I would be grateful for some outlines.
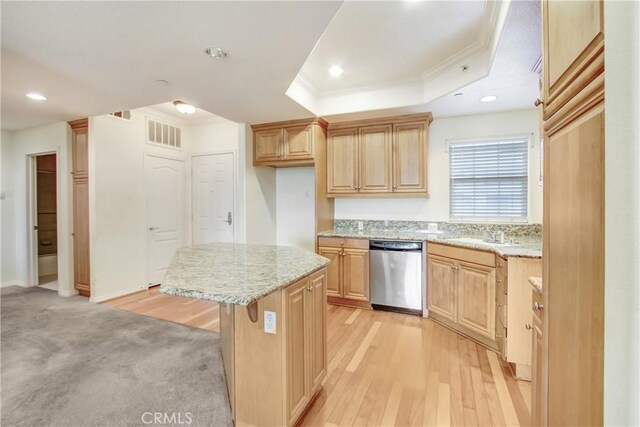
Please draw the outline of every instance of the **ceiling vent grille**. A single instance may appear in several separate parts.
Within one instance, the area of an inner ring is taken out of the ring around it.
[[[162,145],[168,147],[180,149],[182,148],[181,143],[181,128],[152,119],[147,119],[147,140],[149,143]]]
[[[131,119],[131,115],[130,110],[123,110],[125,111],[120,111],[109,113],[110,117],[111,116],[125,120],[129,120]]]

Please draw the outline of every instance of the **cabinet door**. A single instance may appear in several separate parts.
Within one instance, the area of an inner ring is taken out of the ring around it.
[[[548,356],[548,425],[603,425],[604,361],[604,197],[605,121],[604,102],[600,102],[550,136],[545,147],[544,260],[543,264],[545,297],[545,344]]]
[[[330,194],[341,194],[356,193],[358,170],[357,137],[357,129],[353,128],[349,129],[331,130],[328,133],[327,146],[327,192]]]
[[[73,176],[75,179],[88,178],[88,128],[81,128],[77,129],[73,129],[72,144],[72,160]]]
[[[458,279],[458,296],[457,301],[458,317],[458,324],[472,331],[485,336],[492,340],[495,339],[495,268],[482,266],[469,263],[459,262]]]
[[[312,128],[309,126],[297,126],[283,129],[283,139],[284,155],[286,160],[313,160],[313,147]]]
[[[393,155],[393,173],[394,175],[393,186],[393,192],[427,192],[427,125],[423,122],[417,123],[397,125],[394,128]]]
[[[283,141],[282,129],[278,128],[279,129],[271,129],[259,130],[254,132],[254,163],[273,161],[282,159],[282,139]]]
[[[429,254],[427,262],[428,276],[427,290],[428,308],[430,313],[436,314],[453,322],[456,322],[456,288],[455,261]]]
[[[286,325],[286,373],[287,391],[286,395],[287,419],[289,424],[303,411],[309,399],[308,390],[309,390],[308,375],[309,369],[306,355],[308,332],[308,319],[305,310],[309,281],[303,280],[288,287],[284,290]]]
[[[341,264],[342,258],[340,254],[342,253],[342,248],[328,247],[319,247],[318,251],[320,255],[331,260],[331,262],[327,268],[327,276],[326,280],[327,288],[326,292],[328,296],[342,297],[341,272],[342,267]]]
[[[386,193],[391,192],[392,182],[391,172],[392,168],[392,140],[391,142],[392,128],[391,125],[359,127],[358,139],[359,177],[358,191],[361,193]]]
[[[544,362],[543,355],[543,345],[542,322],[535,313],[532,317],[533,330],[532,347],[532,365],[531,416],[532,426],[541,426],[546,425],[546,421],[543,416],[544,412],[544,399],[545,397],[543,385],[544,384],[543,367]]]
[[[321,387],[321,383],[326,374],[327,364],[326,331],[326,290],[327,276],[324,270],[322,273],[311,277],[309,287],[310,291],[308,300],[309,304],[308,309],[309,319],[309,345],[309,371],[310,385],[311,391],[309,395],[310,397]]]
[[[582,1],[543,1],[543,58],[544,70],[543,87],[545,119],[553,114],[582,88],[586,86],[593,77],[603,70],[604,64],[604,23],[603,16],[604,2],[600,0],[586,0]]]
[[[343,296],[345,298],[363,301],[370,301],[369,284],[369,250],[345,248],[343,257]]]

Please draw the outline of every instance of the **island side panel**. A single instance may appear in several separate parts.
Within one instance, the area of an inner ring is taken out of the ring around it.
[[[282,295],[282,290],[278,290],[258,300],[258,318],[255,323],[250,320],[245,306],[234,305],[235,347],[235,420],[236,426],[247,425],[280,426],[285,424],[283,403],[285,400],[283,382],[285,378],[284,365],[284,337]],[[264,310],[276,312],[276,334],[269,334],[264,332]]]
[[[226,304],[220,303],[220,333],[221,351],[224,370],[232,415],[235,420],[235,395],[234,386],[235,382],[234,365],[234,356],[235,352],[234,345],[234,306],[230,304]]]

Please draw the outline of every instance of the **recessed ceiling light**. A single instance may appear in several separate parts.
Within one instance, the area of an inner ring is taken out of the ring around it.
[[[43,101],[47,99],[46,97],[40,94],[36,93],[27,93],[26,96],[31,99],[34,100],[39,101]]]
[[[333,76],[335,77],[339,76],[344,72],[343,68],[337,65],[334,65],[329,69],[329,73]]]
[[[497,97],[492,95],[488,95],[490,96],[487,96],[480,98],[480,102],[486,103],[491,102],[497,99]]]
[[[182,101],[176,100],[178,101],[174,101],[174,105],[177,110],[181,113],[187,115],[189,115],[195,113],[196,109],[196,107],[192,105],[186,103]]]
[[[215,59],[223,59],[227,57],[228,56],[228,52],[223,49],[219,47],[209,47],[204,50],[205,54]]]

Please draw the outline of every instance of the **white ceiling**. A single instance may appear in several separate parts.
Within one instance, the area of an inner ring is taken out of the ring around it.
[[[311,114],[284,93],[339,7],[341,2],[3,2],[1,6],[2,88],[2,128],[11,130],[145,106],[180,99],[232,120],[253,123],[307,117]],[[220,46],[229,51],[229,59],[217,61],[204,55],[203,49],[209,46]],[[49,98],[46,102],[35,103],[24,96],[28,91],[39,91]],[[158,85],[157,78],[169,81],[169,86]]]
[[[540,54],[540,4],[538,0],[404,1],[385,2],[359,1],[275,2],[1,2],[2,70],[2,128],[10,130],[152,105],[169,114],[176,114],[170,102],[178,98],[232,121],[256,123],[321,115],[333,121],[398,113],[432,111],[435,117],[528,108],[538,94],[537,76],[530,70]],[[229,58],[219,62],[202,54],[206,46],[220,46],[229,51]],[[41,91],[49,100],[38,103],[23,96],[30,91]],[[328,75],[328,68],[336,63],[346,70],[338,79]],[[477,99],[488,94],[498,95],[497,102],[481,104]],[[169,80],[169,85],[157,84],[157,79]],[[460,91],[465,95],[453,98],[453,93]]]
[[[470,84],[455,87],[443,96],[430,102],[391,108],[382,108],[378,110],[324,115],[330,121],[341,121],[422,112],[432,112],[435,117],[455,116],[534,108],[533,103],[539,95],[539,75],[531,70],[541,55],[541,3],[537,0],[512,1],[489,75]],[[482,103],[478,100],[487,95],[496,95],[498,100],[488,103]],[[459,92],[463,93],[462,97],[453,95]]]
[[[486,4],[482,1],[400,1],[362,2],[356,1],[344,3],[305,63],[298,76],[314,91],[324,93],[411,80],[420,79],[422,74],[473,44],[481,34],[484,11]],[[327,72],[332,65],[339,65],[346,71],[341,75],[335,78]]]
[[[171,117],[178,119],[186,125],[201,125],[228,122],[228,120],[222,117],[209,112],[201,108],[197,108],[193,114],[188,115],[178,112],[173,102],[167,102],[147,107],[150,109]]]

